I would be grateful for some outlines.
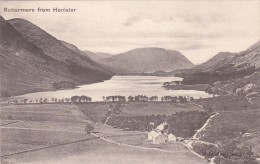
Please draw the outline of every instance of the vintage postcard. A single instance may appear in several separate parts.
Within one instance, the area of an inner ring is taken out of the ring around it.
[[[0,144],[1,163],[6,164],[256,164],[260,163],[260,0],[218,0],[166,0],[162,1],[154,0],[120,0],[44,1],[13,1],[0,1]]]

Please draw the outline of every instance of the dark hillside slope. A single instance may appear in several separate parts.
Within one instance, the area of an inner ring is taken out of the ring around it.
[[[62,48],[58,46],[63,44],[54,42],[56,39],[44,32],[41,34],[36,34],[34,30],[28,29],[23,32],[19,31],[20,28],[24,28],[23,22],[29,23],[28,21],[17,19],[19,23],[15,29],[11,23],[15,24],[16,20],[7,21],[2,17],[0,17],[0,55],[1,63],[0,67],[1,87],[1,96],[17,95],[31,92],[51,90],[57,89],[54,84],[58,84],[66,81],[74,85],[97,82],[98,81],[102,81],[111,77],[111,74],[99,67],[91,60],[79,54],[71,52],[68,48]],[[50,38],[49,41],[51,41],[54,47],[57,43],[58,47],[50,48],[50,46],[45,37]],[[59,49],[60,51],[64,51],[64,53],[55,53],[54,49]],[[41,39],[42,34],[46,36]],[[34,25],[39,31],[40,28]]]

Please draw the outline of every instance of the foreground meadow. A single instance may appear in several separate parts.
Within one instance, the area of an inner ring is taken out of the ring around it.
[[[74,163],[106,163],[111,164],[120,162],[121,163],[150,163],[189,164],[202,164],[207,162],[197,157],[181,145],[168,145],[168,149],[174,150],[174,152],[163,152],[155,150],[149,150],[134,148],[107,142],[90,134],[85,133],[84,129],[87,124],[93,124],[95,127],[94,133],[105,136],[117,142],[123,142],[129,144],[140,144],[147,147],[152,144],[145,142],[146,133],[142,132],[132,131],[127,132],[110,127],[106,129],[104,124],[100,123],[102,119],[106,115],[111,103],[90,103],[88,104],[73,105],[71,104],[46,104],[18,105],[4,106],[0,108],[1,128],[1,163],[8,163],[12,162],[19,163],[51,163],[63,163],[67,164]],[[163,104],[168,108],[169,104],[163,103],[159,105],[163,108]],[[183,110],[187,110],[185,107]]]

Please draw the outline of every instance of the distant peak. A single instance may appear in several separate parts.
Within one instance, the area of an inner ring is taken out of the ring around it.
[[[10,21],[25,21],[30,22],[28,20],[21,18],[14,18],[12,19],[7,20]]]
[[[1,16],[0,16],[0,20],[6,20]]]
[[[136,48],[129,51],[138,50],[165,50],[165,49],[157,47],[139,47],[141,48]]]
[[[25,19],[21,18],[14,18],[7,21],[13,23],[17,23],[21,24],[19,23],[29,24],[35,26],[37,26],[38,28],[38,26],[31,22]]]
[[[222,56],[225,55],[223,56],[228,55],[233,55],[234,53],[226,51],[227,52],[220,52],[215,55],[218,56]]]
[[[1,16],[0,15],[0,20],[1,24],[7,21]]]

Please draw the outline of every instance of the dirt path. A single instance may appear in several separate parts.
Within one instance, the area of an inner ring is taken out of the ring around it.
[[[119,146],[123,146],[128,147],[139,149],[146,150],[151,150],[163,152],[170,153],[176,153],[179,151],[164,150],[165,149],[156,148],[152,148],[140,146],[133,145],[127,144],[112,140],[102,136],[100,136],[94,133],[92,133],[90,134],[96,137],[98,137],[103,140],[107,142],[115,144]]]
[[[218,147],[218,145],[213,143],[208,142],[199,140],[201,138],[197,136],[199,135],[198,134],[202,131],[205,130],[205,129],[209,123],[213,118],[219,114],[220,113],[215,113],[215,114],[209,117],[208,119],[200,129],[198,129],[196,133],[192,136],[190,140],[185,140],[186,142],[187,143],[182,145],[184,145],[194,154],[199,157],[205,159],[205,157],[197,153],[193,150],[193,146],[191,145],[195,142],[198,142],[209,145],[213,145],[217,147]],[[214,159],[213,157],[210,161],[212,161],[209,163],[213,163]]]
[[[192,143],[196,142],[200,142],[205,144],[217,146],[216,144],[204,141],[200,141],[198,136],[197,138],[197,136],[200,132],[204,130],[211,120],[213,118],[220,113],[217,113],[209,117],[208,119],[201,128],[197,130],[197,131],[192,137],[190,140],[186,140],[186,143],[179,143],[186,147],[189,151],[195,155],[200,158],[205,159],[205,157],[197,153],[193,150]],[[176,153],[176,151],[166,150],[158,148],[151,148],[140,146],[133,145],[127,144],[112,140],[94,133],[91,133],[92,136],[98,137],[103,140],[107,142],[115,144],[120,146],[124,146],[134,148],[146,150],[153,150],[163,152],[172,153]],[[107,122],[111,116],[108,116],[104,124],[106,125]],[[203,108],[202,106],[197,104],[199,107]]]
[[[219,114],[220,113],[215,113],[214,115],[210,116],[210,117],[204,124],[201,128],[197,130],[197,132],[193,135],[192,139],[197,140],[199,140],[199,137],[197,137],[198,134],[205,129],[211,120],[213,118]]]

